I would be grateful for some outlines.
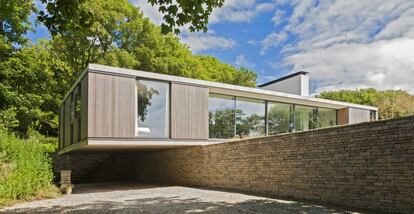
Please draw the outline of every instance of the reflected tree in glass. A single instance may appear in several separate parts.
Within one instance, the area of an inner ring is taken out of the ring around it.
[[[148,109],[151,105],[151,98],[152,98],[154,94],[159,94],[159,93],[156,89],[152,88],[148,88],[142,80],[141,81],[137,81],[137,85],[138,105],[138,117],[143,123],[146,119],[146,117],[148,110]]]
[[[140,137],[157,138],[165,138],[169,137],[169,83],[165,82],[148,80],[137,80],[137,131],[136,135]]]
[[[236,112],[235,110],[236,117],[236,137],[239,138],[263,136],[265,135],[265,101],[261,100],[246,98],[236,98]]]
[[[282,133],[289,132],[291,128],[291,121],[293,105],[288,104],[269,102],[268,105],[268,134],[271,135]]]
[[[235,101],[233,96],[222,95],[216,94],[210,94],[209,99],[209,138],[214,138],[220,139],[233,138],[234,136],[234,127],[235,123],[234,118],[234,113],[235,115],[234,109]]]

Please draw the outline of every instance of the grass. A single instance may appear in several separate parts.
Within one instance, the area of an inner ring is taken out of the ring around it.
[[[59,195],[59,191],[57,187],[52,184],[53,178],[51,159],[48,154],[56,149],[56,143],[53,143],[53,138],[46,138],[39,135],[35,135],[28,139],[20,139],[0,128],[0,206],[4,206],[23,201],[56,197]]]

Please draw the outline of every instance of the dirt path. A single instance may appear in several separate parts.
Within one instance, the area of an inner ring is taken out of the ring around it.
[[[13,212],[30,213],[352,213],[345,210],[330,208],[319,206],[314,204],[260,197],[244,194],[202,189],[177,186],[151,186],[126,183],[106,183],[104,184],[98,184],[78,185],[72,195],[68,195],[55,199],[36,201],[19,204],[12,207],[0,209],[0,212],[9,213]]]

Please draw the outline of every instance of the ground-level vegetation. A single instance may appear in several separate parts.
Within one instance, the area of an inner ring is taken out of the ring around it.
[[[5,131],[4,128],[0,128],[0,206],[6,205],[17,201],[56,197],[59,193],[57,188],[53,183],[52,165],[49,153],[54,152],[56,148],[55,138],[46,138],[38,134],[33,134],[27,139],[20,139],[12,134]]]

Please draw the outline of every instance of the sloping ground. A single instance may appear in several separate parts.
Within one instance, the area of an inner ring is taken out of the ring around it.
[[[45,213],[135,213],[243,213],[331,213],[350,213],[349,211],[342,209],[322,206],[314,204],[260,197],[244,194],[220,191],[191,188],[176,186],[158,186],[140,185],[132,183],[108,183],[104,184],[91,184],[77,185],[75,194],[67,195],[57,199],[45,200],[26,203],[2,209],[0,211],[6,213],[12,212],[27,213],[34,213],[38,212]]]

